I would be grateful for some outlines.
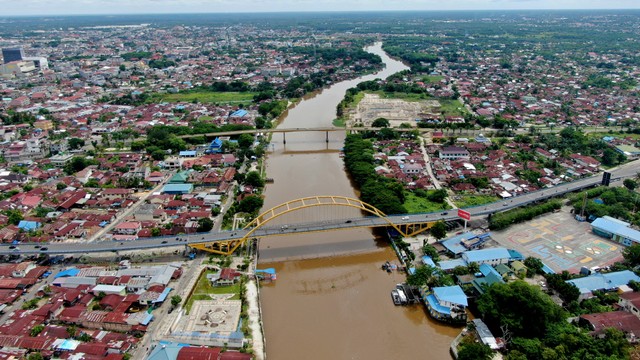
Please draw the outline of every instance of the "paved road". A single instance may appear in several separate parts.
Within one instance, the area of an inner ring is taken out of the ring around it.
[[[0,255],[45,253],[52,254],[81,254],[81,253],[153,249],[191,244],[206,243],[218,241],[243,238],[250,230],[236,230],[152,238],[121,242],[115,241],[108,241],[81,243],[19,244],[17,249],[10,249],[10,244],[0,245]],[[386,218],[370,217],[292,224],[273,226],[265,225],[251,234],[252,237],[287,235],[302,232],[326,231],[346,228],[386,226],[389,220],[396,224],[406,224],[458,219],[455,209],[441,212],[404,215],[391,215]],[[510,199],[465,209],[473,216],[480,216],[514,208],[549,198],[561,196],[567,193],[593,186],[600,183],[602,175],[596,175],[591,177],[526,194]],[[613,184],[620,184],[621,180],[628,177],[635,177],[640,169],[640,162],[634,161],[615,169],[610,170],[613,179],[617,179]]]

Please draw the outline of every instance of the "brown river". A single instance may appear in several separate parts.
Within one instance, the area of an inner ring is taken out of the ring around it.
[[[276,267],[278,277],[277,282],[262,286],[261,295],[267,356],[270,360],[303,359],[398,359],[405,358],[450,359],[448,349],[451,341],[459,333],[459,329],[443,325],[430,319],[421,305],[402,307],[393,306],[390,294],[396,283],[404,282],[404,273],[385,273],[380,266],[386,261],[396,261],[395,255],[386,242],[376,239],[368,228],[260,239],[260,268]],[[285,145],[281,134],[274,134],[267,161],[267,177],[274,179],[274,183],[267,185],[264,210],[296,198],[317,195],[334,195],[357,197],[355,190],[347,177],[339,151],[343,146],[345,134],[340,132],[329,133],[329,143],[325,141],[325,133],[317,132],[287,133]],[[347,89],[363,81],[386,77],[407,68],[404,64],[388,57],[377,43],[366,50],[381,56],[386,67],[378,73],[338,83],[313,96],[308,97],[289,110],[279,127],[284,128],[310,128],[331,126],[337,104],[341,101]],[[359,210],[353,209],[353,217],[359,216]]]

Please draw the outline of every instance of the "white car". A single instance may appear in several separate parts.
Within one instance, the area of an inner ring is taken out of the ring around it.
[[[404,222],[404,220],[409,220],[409,217],[407,216],[405,216],[401,218]]]

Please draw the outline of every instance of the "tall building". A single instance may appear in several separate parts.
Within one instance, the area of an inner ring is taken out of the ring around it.
[[[24,52],[22,47],[18,47],[20,48],[3,48],[2,51],[4,62],[6,64],[10,62],[23,60],[24,56]]]

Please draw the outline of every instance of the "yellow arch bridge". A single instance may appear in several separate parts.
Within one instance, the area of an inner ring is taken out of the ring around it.
[[[312,196],[289,201],[274,207],[262,213],[249,223],[241,230],[234,231],[229,234],[211,234],[198,240],[190,240],[188,244],[192,248],[219,254],[229,255],[252,238],[268,236],[276,236],[364,227],[391,227],[404,237],[409,237],[423,232],[430,228],[435,222],[444,218],[435,214],[403,215],[396,215],[388,216],[375,207],[358,199],[341,196]],[[280,224],[275,220],[289,214],[317,207],[324,207],[328,208],[345,207],[357,209],[365,216],[334,219],[317,221]]]

